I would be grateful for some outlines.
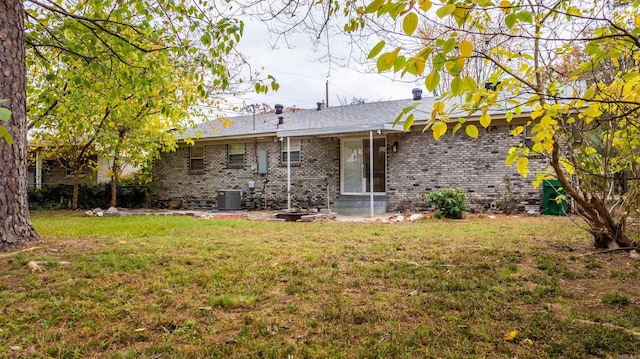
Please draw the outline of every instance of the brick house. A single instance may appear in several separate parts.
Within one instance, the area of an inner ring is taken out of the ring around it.
[[[517,145],[526,139],[510,135],[512,128],[530,118],[530,113],[523,110],[521,116],[507,123],[499,110],[492,112],[492,126],[481,130],[477,139],[470,139],[462,131],[454,135],[449,132],[436,142],[430,131],[422,131],[426,119],[430,118],[435,98],[422,98],[415,89],[413,99],[370,103],[287,112],[276,104],[276,113],[231,117],[232,125],[225,128],[219,121],[203,123],[184,135],[195,140],[194,146],[181,141],[177,151],[163,154],[154,164],[154,195],[160,206],[174,200],[187,207],[230,209],[247,208],[330,208],[339,213],[364,213],[421,209],[425,206],[424,194],[431,190],[447,187],[457,187],[465,191],[471,207],[480,210],[495,208],[506,191],[506,181],[510,181],[514,190],[522,195],[520,209],[540,207],[541,191],[532,187],[532,178],[523,179],[513,166],[505,167],[505,158],[509,148]],[[402,109],[416,102],[420,102],[414,124],[406,133],[401,124],[394,127],[393,123]],[[545,167],[543,161],[531,160],[532,172]],[[478,117],[472,117],[467,121],[477,121]]]

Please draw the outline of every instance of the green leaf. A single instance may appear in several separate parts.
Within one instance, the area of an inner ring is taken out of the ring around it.
[[[465,129],[466,134],[470,137],[476,139],[478,138],[479,132],[478,127],[472,124],[468,124]]]
[[[378,55],[385,45],[385,41],[383,40],[382,40],[373,47],[370,52],[368,56],[368,59],[370,59]]]
[[[411,113],[405,120],[403,126],[403,128],[405,132],[408,131],[413,124],[415,119],[415,117],[413,113]]]
[[[10,146],[13,144],[13,140],[11,134],[2,126],[0,126],[0,138],[3,138],[8,145]]]
[[[432,133],[435,140],[438,141],[441,136],[445,134],[447,130],[447,124],[441,121],[439,121],[434,123],[431,127]]]
[[[426,77],[425,81],[425,85],[427,89],[429,92],[433,92],[438,85],[440,80],[440,74],[438,71],[434,70]]]
[[[9,121],[11,116],[11,112],[9,109],[0,107],[0,121],[8,122]]]
[[[525,11],[523,11],[519,13],[518,12],[517,16],[520,21],[525,22],[531,24],[533,23],[533,16],[531,12]]]
[[[469,76],[467,76],[464,78],[465,88],[470,91],[474,91],[477,90],[477,85],[476,80]]]
[[[457,76],[452,79],[451,84],[451,91],[454,96],[461,94],[464,89],[464,81],[458,76]]]
[[[434,58],[432,60],[434,70],[436,70],[438,71],[442,69],[447,61],[446,55],[442,53],[435,55]]]
[[[457,123],[454,127],[452,131],[452,133],[454,136],[461,127],[462,127],[462,123]]]
[[[417,14],[413,12],[410,12],[404,17],[402,25],[403,30],[407,35],[412,36],[415,31],[418,25],[419,20]]]
[[[456,10],[456,5],[454,4],[449,4],[441,7],[436,11],[436,15],[441,18],[443,18],[450,15],[451,14]]]
[[[508,28],[512,28],[515,24],[517,20],[517,15],[515,14],[510,14],[506,16],[504,20],[506,25]]]
[[[442,48],[444,53],[447,53],[453,50],[457,44],[457,40],[454,38],[449,38],[444,44]]]
[[[377,11],[381,8],[385,1],[386,0],[375,0],[369,4],[365,9],[365,13],[372,13]]]

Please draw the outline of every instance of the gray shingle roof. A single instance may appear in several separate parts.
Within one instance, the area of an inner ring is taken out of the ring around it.
[[[320,131],[334,128],[339,133],[341,128],[370,125],[391,125],[404,108],[416,102],[420,102],[418,109],[425,110],[416,114],[416,121],[423,120],[429,118],[435,97],[427,97],[417,101],[411,99],[377,102],[335,107],[324,108],[319,111],[315,109],[309,109],[294,111],[284,111],[281,115],[273,114],[255,114],[255,132],[253,115],[231,117],[232,125],[225,128],[219,119],[200,124],[195,128],[185,132],[184,136],[194,138],[198,132],[202,139],[218,139],[238,137],[274,135],[279,132],[287,131],[316,130]],[[499,109],[493,109],[490,113],[494,114],[505,112]],[[459,111],[451,116],[462,116],[467,114]],[[278,125],[278,116],[283,116],[283,124]],[[447,101],[447,108],[451,108],[453,101]],[[398,129],[402,131],[402,125],[397,125]]]

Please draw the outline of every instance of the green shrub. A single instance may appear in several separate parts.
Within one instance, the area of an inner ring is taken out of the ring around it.
[[[443,188],[443,189],[428,192],[425,196],[427,204],[434,204],[436,208],[435,214],[436,218],[442,218],[461,219],[467,207],[466,204],[466,195],[462,190],[454,188]]]

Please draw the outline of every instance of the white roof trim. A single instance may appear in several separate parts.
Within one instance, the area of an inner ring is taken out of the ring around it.
[[[333,127],[309,129],[289,130],[280,131],[276,132],[276,136],[280,138],[287,137],[309,136],[318,135],[326,135],[335,134],[350,133],[377,130],[385,131],[404,132],[402,124],[395,125],[388,123],[383,124],[368,124],[348,126],[338,127]]]

